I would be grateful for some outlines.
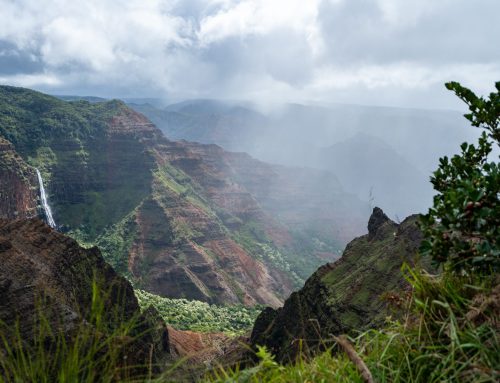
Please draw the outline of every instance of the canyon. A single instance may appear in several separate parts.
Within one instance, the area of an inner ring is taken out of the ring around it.
[[[50,96],[20,88],[0,87],[0,134],[9,150],[19,153],[15,163],[7,162],[2,166],[17,174],[21,168],[30,173],[12,194],[23,195],[20,210],[25,216],[40,214],[39,191],[34,168],[40,169],[58,228],[83,244],[99,246],[106,260],[120,273],[145,290],[168,297],[196,299],[212,303],[267,304],[276,307],[322,263],[336,259],[344,246],[351,238],[364,232],[363,224],[369,207],[356,197],[345,192],[332,173],[304,168],[291,168],[263,163],[245,154],[227,152],[217,146],[169,140],[145,117],[116,100],[99,103],[83,101],[66,102]],[[14,215],[11,201],[0,206],[1,216]],[[5,190],[14,184],[1,184]]]

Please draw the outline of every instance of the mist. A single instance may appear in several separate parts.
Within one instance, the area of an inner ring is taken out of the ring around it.
[[[457,153],[462,142],[474,142],[480,131],[470,127],[460,111],[427,110],[351,105],[336,105],[326,106],[295,104],[284,104],[272,110],[263,112],[250,103],[226,102],[210,100],[192,100],[157,108],[148,103],[139,104],[137,99],[130,105],[150,118],[170,139],[177,140],[183,139],[208,144],[217,144],[230,151],[245,152],[262,161],[294,167],[307,167],[330,171],[337,177],[343,189],[373,206],[381,206],[393,219],[400,220],[411,214],[426,212],[432,201],[433,191],[429,178],[437,166],[440,157]]]

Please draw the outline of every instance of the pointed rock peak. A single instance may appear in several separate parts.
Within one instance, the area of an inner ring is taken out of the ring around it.
[[[386,214],[380,208],[376,207],[375,207],[371,215],[368,223],[368,227],[369,237],[373,237],[376,233],[380,226],[382,226],[385,222],[390,221],[390,220]]]

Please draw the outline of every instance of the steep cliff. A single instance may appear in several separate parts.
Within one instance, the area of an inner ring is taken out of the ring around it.
[[[6,340],[11,347],[21,343],[25,353],[31,348],[45,321],[49,325],[46,330],[48,359],[58,348],[49,347],[50,334],[62,334],[63,339],[70,343],[75,341],[83,326],[95,330],[104,353],[106,347],[123,347],[124,363],[131,365],[146,366],[150,361],[159,366],[165,363],[169,357],[169,341],[165,324],[155,312],[147,311],[142,315],[131,284],[118,274],[105,262],[97,248],[83,249],[75,240],[55,231],[38,219],[22,220],[12,220],[0,219],[0,312],[1,354]],[[118,338],[109,340],[104,337],[114,336],[116,330],[126,325],[133,326],[128,333],[129,340]],[[97,320],[95,315],[96,293],[101,296],[103,308]]]
[[[34,169],[28,166],[25,162],[14,149],[10,142],[0,136],[0,218],[28,218],[37,215],[37,200],[36,175]]]
[[[305,169],[291,169],[276,167],[254,160],[247,155],[228,153],[214,145],[170,141],[148,120],[119,101],[91,103],[85,101],[67,102],[36,92],[20,88],[0,87],[0,135],[9,140],[27,163],[41,169],[59,229],[88,244],[98,244],[105,257],[117,271],[130,277],[141,288],[174,298],[189,298],[218,303],[263,303],[276,306],[321,263],[335,258],[347,239],[362,233],[365,205],[342,191],[331,173],[314,173]],[[311,218],[321,211],[321,219],[317,223]],[[345,206],[344,201],[350,201],[352,206]]]
[[[328,344],[332,335],[360,331],[381,324],[387,314],[387,301],[383,299],[384,294],[393,291],[401,291],[406,285],[400,269],[404,262],[411,264],[416,260],[416,253],[422,237],[417,225],[418,216],[410,216],[399,225],[391,221],[379,208],[375,208],[368,224],[369,233],[350,242],[339,260],[320,267],[306,282],[302,289],[291,294],[282,308],[276,310],[268,308],[257,318],[250,341],[254,345],[266,345],[281,360],[293,359],[299,351],[302,339],[303,351],[313,351]]]

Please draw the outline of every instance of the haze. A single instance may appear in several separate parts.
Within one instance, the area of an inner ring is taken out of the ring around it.
[[[480,94],[487,94],[500,77],[500,51],[498,47],[500,3],[496,0],[422,0],[418,1],[378,0],[232,0],[142,1],[91,0],[84,2],[53,0],[0,1],[0,83],[31,88],[53,94],[125,99],[151,119],[172,139],[185,139],[217,144],[229,150],[245,151],[262,160],[292,166],[324,167],[338,176],[344,188],[366,201],[382,204],[390,214],[401,216],[425,210],[433,194],[428,179],[440,155],[455,153],[460,143],[475,136],[461,116],[465,108],[442,84],[455,79]]]

